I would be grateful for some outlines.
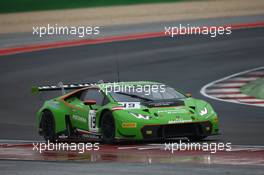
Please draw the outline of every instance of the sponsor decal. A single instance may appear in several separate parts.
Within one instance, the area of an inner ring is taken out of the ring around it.
[[[136,128],[137,127],[137,123],[122,123],[122,128]]]
[[[82,136],[88,139],[100,139],[100,136],[99,135],[91,134],[83,134]]]
[[[123,109],[139,109],[140,107],[140,102],[119,102],[119,104],[123,107],[125,108]]]
[[[180,117],[177,117],[173,120],[168,121],[168,124],[183,123],[188,123],[193,121],[190,119],[186,120]]]
[[[73,115],[73,119],[81,122],[86,123],[87,122],[86,119],[78,115]]]
[[[182,108],[177,108],[177,107],[173,109],[163,110],[161,110],[157,111],[158,114],[163,113],[171,114],[184,113],[188,112],[186,109],[181,107]]]
[[[200,115],[202,116],[207,114],[208,112],[206,106],[204,109],[200,111]]]

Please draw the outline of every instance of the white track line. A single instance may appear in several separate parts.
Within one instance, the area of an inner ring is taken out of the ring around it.
[[[264,105],[260,104],[255,104],[243,103],[236,100],[226,100],[217,98],[211,95],[206,93],[206,89],[211,86],[215,84],[229,79],[230,80],[237,80],[248,81],[248,80],[252,81],[257,79],[256,77],[252,78],[251,77],[235,78],[234,77],[251,72],[256,71],[263,69],[264,69],[264,67],[257,67],[259,68],[255,68],[240,72],[225,77],[214,81],[207,84],[201,88],[200,93],[206,97],[209,98],[220,101],[225,102],[229,102],[238,104],[242,104],[252,106],[260,106],[260,107],[264,106]],[[252,79],[249,79],[250,78]]]
[[[238,78],[232,78],[228,80],[230,81],[253,81],[258,79],[260,77],[236,77]]]
[[[248,95],[242,94],[219,94],[215,95],[211,95],[214,97],[219,98],[237,98],[250,97]]]
[[[264,72],[262,71],[255,71],[248,74],[252,75],[264,75]]]
[[[240,89],[238,88],[233,88],[225,89],[222,88],[218,89],[210,89],[206,90],[208,94],[209,93],[218,93],[233,92],[240,92]]]
[[[161,147],[141,147],[137,149],[140,150],[150,150],[157,149],[161,149]]]
[[[264,100],[262,99],[238,99],[239,101],[244,102],[263,102],[264,104]]]
[[[264,107],[264,104],[253,104],[256,106]]]
[[[134,147],[119,147],[117,148],[121,150],[132,149],[137,149],[139,147],[136,146],[132,146]]]
[[[210,87],[228,87],[239,86],[240,87],[246,84],[247,83],[223,83],[225,82],[221,83],[214,84]]]

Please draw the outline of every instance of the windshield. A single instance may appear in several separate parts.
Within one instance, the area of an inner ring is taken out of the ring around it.
[[[163,88],[155,89],[155,90],[150,88],[152,87],[145,88],[141,91],[136,88],[132,91],[128,91],[128,89],[122,89],[118,91],[111,91],[110,94],[116,102],[132,102],[151,101],[164,101],[168,100],[170,101],[175,99],[179,99],[186,98],[184,95],[178,92],[174,89],[170,87],[163,85]]]

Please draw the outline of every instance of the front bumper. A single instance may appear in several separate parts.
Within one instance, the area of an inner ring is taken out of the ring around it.
[[[218,126],[214,125],[211,121],[203,121],[199,122],[186,123],[168,124],[147,124],[143,125],[139,128],[128,129],[130,130],[129,135],[123,130],[123,132],[118,132],[119,137],[117,138],[122,139],[143,140],[155,140],[171,138],[184,137],[189,137],[194,136],[205,137],[218,134]]]
[[[163,125],[146,125],[141,129],[141,133],[143,137],[144,140],[160,139],[173,138],[179,137],[198,136],[207,136],[211,135],[213,127],[212,126],[211,122],[207,121],[206,122],[192,123],[173,124]]]

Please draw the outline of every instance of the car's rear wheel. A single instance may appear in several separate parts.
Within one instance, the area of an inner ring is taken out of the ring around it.
[[[42,112],[42,121],[41,123],[43,132],[43,136],[46,141],[55,142],[57,138],[55,132],[55,124],[53,115],[51,111],[47,110],[46,110]]]
[[[112,144],[115,142],[115,121],[113,116],[111,112],[109,111],[105,112],[102,116],[101,121],[101,127],[102,139],[103,143]]]

